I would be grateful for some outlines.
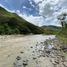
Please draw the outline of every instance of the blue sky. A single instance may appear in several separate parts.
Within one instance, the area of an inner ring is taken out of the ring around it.
[[[67,12],[67,0],[0,0],[0,6],[4,7],[11,11],[15,12],[20,16],[24,18],[28,21],[34,24],[39,26],[46,25],[55,25],[60,26],[60,24],[58,20],[57,21],[57,16],[62,13],[65,12]]]
[[[26,13],[28,15],[33,15],[34,16],[39,15],[39,9],[37,4],[32,0],[31,0],[32,4],[31,6],[30,0],[0,0],[0,4],[4,5],[5,7],[11,10],[20,10],[21,13]]]

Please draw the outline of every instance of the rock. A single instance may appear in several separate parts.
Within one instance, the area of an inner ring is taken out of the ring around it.
[[[59,64],[59,61],[55,61],[56,64]]]
[[[24,67],[26,67],[28,65],[25,61],[23,64]]]
[[[63,47],[62,50],[65,52],[67,52],[67,47]]]
[[[23,67],[26,67],[28,64],[28,60],[25,61],[24,59],[23,63]]]
[[[65,62],[62,64],[66,67],[67,67],[67,62]]]
[[[21,57],[19,56],[18,55],[16,59],[18,60],[21,60]]]
[[[54,47],[51,49],[56,50],[58,49]]]
[[[19,53],[23,54],[25,52],[22,51]]]
[[[50,54],[51,51],[50,50],[46,50],[46,53],[49,54]]]
[[[38,58],[33,57],[33,61],[34,60]]]
[[[32,46],[29,48],[34,48]]]

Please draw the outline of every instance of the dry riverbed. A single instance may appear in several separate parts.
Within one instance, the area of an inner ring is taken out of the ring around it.
[[[56,35],[29,35],[23,36],[25,35],[13,35],[9,36],[5,35],[4,36],[0,36],[0,67],[67,67],[67,56],[66,51],[67,53],[67,48],[61,48],[63,47],[59,41],[55,36]]]

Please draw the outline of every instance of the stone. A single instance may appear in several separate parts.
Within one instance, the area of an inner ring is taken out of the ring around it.
[[[18,55],[16,59],[18,60],[21,60],[21,57],[19,56]]]
[[[25,52],[22,51],[19,53],[23,54]]]
[[[65,62],[63,63],[65,67],[67,67],[67,62]]]
[[[28,64],[28,60],[24,61],[26,60],[23,61],[23,66],[26,67]]]
[[[38,58],[33,57],[33,61],[34,60]]]

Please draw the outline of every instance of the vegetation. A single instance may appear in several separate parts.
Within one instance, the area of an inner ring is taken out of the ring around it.
[[[37,26],[34,25],[28,22],[22,18],[17,15],[18,14],[12,13],[11,13],[5,10],[4,8],[0,7],[0,34],[28,34],[32,33],[35,34],[39,34],[43,32],[42,29]]]
[[[50,25],[51,26],[42,26],[42,27],[44,30],[44,34],[49,34],[47,35],[54,34],[54,35],[58,34],[58,33],[61,29],[61,27],[54,26]]]
[[[67,21],[65,20],[67,15],[67,13],[64,13],[60,15],[58,19],[60,20],[62,27],[61,31],[59,31],[58,35],[57,35],[59,39],[65,43],[66,45],[67,43]]]
[[[65,28],[62,28],[60,32],[59,30],[59,34],[58,32],[57,36],[59,39],[60,40],[66,44],[67,46],[67,25],[66,23]]]

